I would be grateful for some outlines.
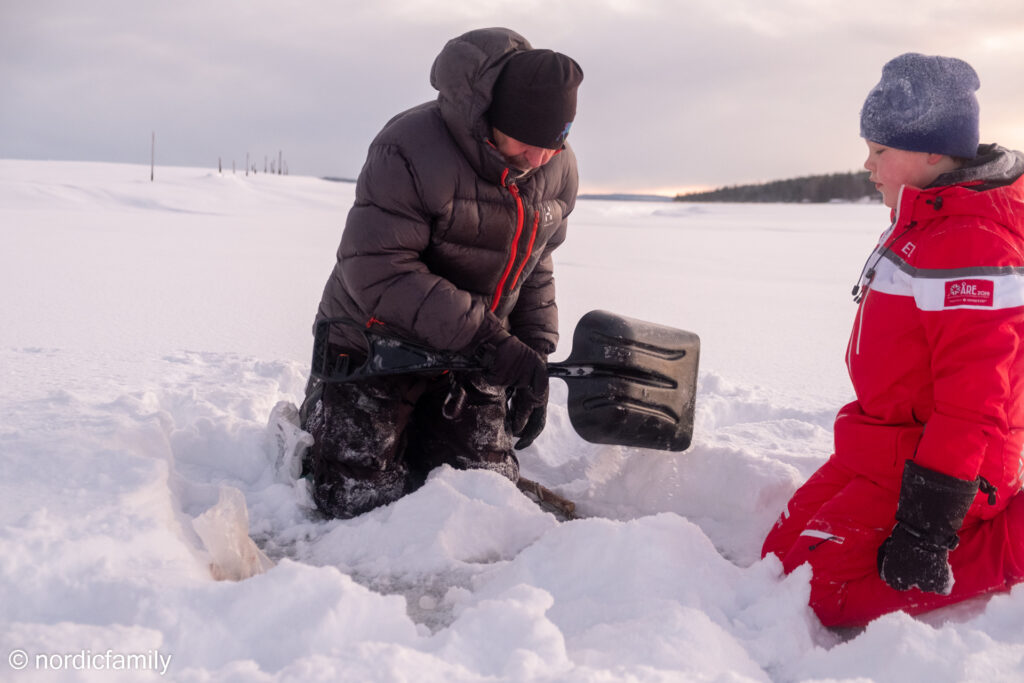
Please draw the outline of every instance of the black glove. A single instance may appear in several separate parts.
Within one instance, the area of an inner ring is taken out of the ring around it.
[[[511,395],[507,418],[510,433],[520,439],[514,444],[514,449],[520,450],[529,446],[543,430],[546,424],[546,416],[548,397],[548,392],[546,388],[542,396],[535,396],[530,389],[515,389]]]
[[[957,534],[979,488],[979,481],[966,481],[922,467],[911,461],[907,461],[904,468],[895,526],[890,536],[879,549],[878,560],[879,576],[892,588],[902,591],[916,587],[923,591],[948,595],[953,587],[953,576],[948,561],[948,552],[958,546]]]
[[[497,386],[528,389],[538,398],[547,395],[548,381],[546,361],[544,357],[505,329],[493,314],[488,313],[473,344],[472,354],[481,365],[484,377],[491,383]]]

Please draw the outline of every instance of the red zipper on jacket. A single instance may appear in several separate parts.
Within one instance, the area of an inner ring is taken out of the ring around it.
[[[502,174],[500,182],[503,187],[507,187],[515,199],[517,211],[516,228],[511,245],[509,259],[505,267],[495,291],[490,309],[493,313],[497,309],[506,283],[514,265],[518,250],[518,244],[522,234],[525,220],[525,211],[518,187],[514,182],[505,184],[510,170],[506,168]],[[531,251],[536,234],[536,228],[539,218],[539,213],[534,222],[534,232],[530,240],[526,257],[523,263],[528,259]],[[521,264],[512,283],[513,288],[523,268]]]
[[[528,242],[526,253],[511,283],[510,289],[514,289],[523,270],[531,255],[537,234],[539,224],[540,212],[536,211],[534,217],[530,238]]]

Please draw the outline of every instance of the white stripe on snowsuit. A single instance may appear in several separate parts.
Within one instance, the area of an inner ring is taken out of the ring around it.
[[[878,259],[871,287],[874,291],[899,296],[913,296],[918,309],[924,311],[936,311],[958,309],[997,310],[1024,306],[1024,267],[979,267],[956,269],[922,269],[911,266],[887,249],[881,248],[875,251]],[[972,299],[969,288],[979,282],[992,283],[991,292],[984,291],[982,296]],[[966,292],[964,296],[949,297],[950,290]]]

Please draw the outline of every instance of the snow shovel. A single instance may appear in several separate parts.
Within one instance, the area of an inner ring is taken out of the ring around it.
[[[690,446],[693,430],[700,341],[694,333],[597,310],[582,316],[575,329],[571,353],[565,361],[547,364],[549,376],[566,380],[568,387],[568,411],[573,428],[583,439],[592,442],[681,452]]]
[[[591,442],[680,452],[690,446],[693,430],[700,338],[694,333],[597,310],[582,316],[574,331],[572,352],[565,361],[547,364],[549,376],[565,380],[568,387],[568,412],[573,429],[584,439]],[[368,345],[367,360],[354,368],[348,355],[334,356],[328,352],[328,334],[331,323],[352,324],[339,319],[324,319],[316,325],[312,370],[313,377],[325,382],[353,381],[364,377],[444,370],[480,370],[478,362],[459,354],[431,349],[408,341],[363,331]]]

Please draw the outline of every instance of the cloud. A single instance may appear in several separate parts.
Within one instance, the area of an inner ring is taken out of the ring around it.
[[[584,187],[590,190],[639,190],[695,185],[720,185],[858,168],[863,145],[856,135],[859,106],[887,59],[907,50],[958,55],[970,61],[982,76],[983,131],[994,129],[1004,143],[1023,147],[1020,92],[1024,23],[1014,2],[991,2],[969,7],[954,2],[849,2],[720,0],[701,2],[658,0],[525,0],[515,3],[486,0],[398,0],[285,3],[264,0],[158,3],[45,0],[33,3],[7,3],[0,11],[0,78],[5,85],[5,105],[0,111],[0,156],[148,162],[150,132],[156,130],[161,163],[205,165],[284,152],[292,172],[317,175],[356,175],[373,134],[396,112],[436,96],[427,81],[431,63],[447,39],[478,26],[504,25],[523,33],[535,46],[556,49],[577,58],[586,74],[571,140],[579,156]]]

